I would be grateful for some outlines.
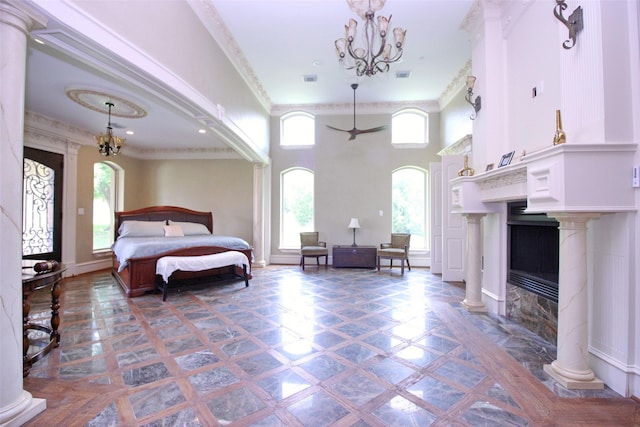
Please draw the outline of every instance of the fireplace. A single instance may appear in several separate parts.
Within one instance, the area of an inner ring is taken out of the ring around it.
[[[508,227],[507,240],[508,267],[507,284],[506,317],[522,325],[552,343],[557,343],[557,315],[559,256],[559,237],[558,222],[543,213],[526,213],[527,201],[508,202],[507,223]]]
[[[559,246],[559,222],[543,213],[526,213],[527,201],[522,201],[508,203],[508,282],[554,302],[558,301]]]

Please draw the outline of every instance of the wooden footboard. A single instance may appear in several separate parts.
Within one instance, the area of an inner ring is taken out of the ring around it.
[[[119,264],[114,256],[113,263],[112,274],[125,293],[127,297],[133,297],[140,296],[147,292],[155,290],[156,272],[156,263],[159,258],[166,256],[194,256],[207,255],[229,251],[234,249],[213,246],[200,246],[170,251],[148,257],[135,258],[130,260],[126,268],[122,271],[118,272]],[[239,275],[243,274],[242,268],[234,266],[220,268],[197,272],[180,272],[180,280],[200,277],[221,275],[232,273],[234,267]],[[244,253],[250,261],[252,258],[252,249],[237,250]],[[249,270],[249,278],[251,278],[251,273]]]

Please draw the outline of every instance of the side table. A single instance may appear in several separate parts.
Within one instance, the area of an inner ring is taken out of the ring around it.
[[[334,245],[332,251],[333,260],[332,263],[333,267],[370,268],[376,268],[377,246],[368,246]]]
[[[52,349],[59,346],[60,340],[60,335],[58,329],[60,321],[59,316],[60,303],[59,299],[61,292],[60,284],[62,275],[66,268],[62,263],[57,263],[53,270],[38,272],[34,271],[33,266],[43,260],[23,260],[22,267],[23,320],[23,377],[27,377],[33,364],[49,353]],[[29,301],[29,297],[33,292],[48,287],[51,289],[51,312],[50,327],[45,325],[30,322],[29,314],[31,307]],[[29,330],[37,330],[49,334],[49,341],[37,351],[33,353],[29,353],[30,344],[29,334]]]

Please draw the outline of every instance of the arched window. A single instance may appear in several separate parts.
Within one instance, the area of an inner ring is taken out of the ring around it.
[[[93,205],[93,250],[97,251],[109,249],[113,242],[114,236],[114,211],[121,210],[123,205],[122,200],[123,178],[124,172],[116,163],[106,162],[94,163],[94,182]]]
[[[424,170],[414,167],[405,167],[397,170],[392,173],[392,232],[397,233],[411,233],[411,247],[415,249],[428,249],[429,242],[427,218],[427,174]]]
[[[404,109],[397,112],[392,115],[392,144],[419,144],[423,145],[428,143],[428,114],[418,109]]]
[[[280,144],[283,146],[306,146],[315,144],[315,117],[311,114],[300,111],[296,111],[285,114],[281,118],[281,135]]]
[[[294,168],[282,172],[281,177],[280,233],[280,247],[287,248],[300,248],[300,232],[314,230],[314,173],[310,170],[299,168]]]

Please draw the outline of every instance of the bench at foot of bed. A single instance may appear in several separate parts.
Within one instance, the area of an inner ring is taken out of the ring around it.
[[[237,277],[235,266],[242,268],[243,273],[240,277],[244,279],[245,283],[245,287],[249,287],[249,276],[247,270],[249,265],[249,261],[246,255],[241,252],[233,251],[200,256],[168,256],[157,259],[156,270],[157,277],[156,286],[158,290],[162,291],[163,301],[166,301],[167,291],[172,288],[181,289],[203,283],[190,283],[178,280],[172,280],[171,276],[175,272],[182,271],[197,272],[226,267],[232,267],[232,270]]]

